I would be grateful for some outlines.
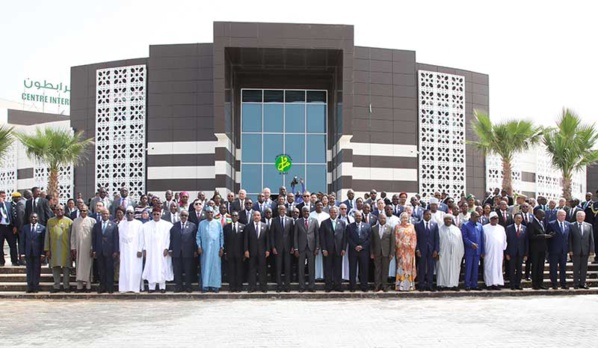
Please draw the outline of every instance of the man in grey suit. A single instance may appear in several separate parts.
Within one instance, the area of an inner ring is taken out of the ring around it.
[[[107,192],[105,188],[101,187],[98,191],[99,196],[93,198],[90,203],[90,208],[92,213],[92,217],[95,217],[96,214],[99,213],[96,208],[98,202],[102,202],[104,207],[108,209],[112,206],[112,202],[108,196]]]
[[[378,224],[372,228],[370,247],[371,257],[374,261],[375,273],[375,291],[382,291],[387,292],[389,285],[387,282],[390,262],[395,254],[396,246],[394,233],[390,225],[385,224],[387,219],[386,214],[381,214],[378,218]]]
[[[318,221],[314,218],[309,219],[310,211],[308,207],[304,207],[302,210],[303,217],[298,219],[295,224],[294,235],[294,253],[297,258],[298,256],[298,264],[299,292],[305,292],[305,262],[307,258],[308,274],[309,278],[308,289],[309,292],[315,292],[315,256],[318,252],[320,247]]]
[[[121,187],[120,192],[120,197],[119,199],[115,199],[110,206],[110,210],[111,216],[115,217],[116,209],[119,205],[120,206],[126,211],[126,209],[130,206],[134,208],[135,208],[136,204],[137,203],[132,200],[132,198],[128,196],[129,193],[127,188],[125,187]]]
[[[180,221],[181,221],[181,219],[182,211],[180,214],[179,211],[178,204],[174,201],[169,204],[170,205],[167,210],[165,210],[163,215],[162,215],[161,219],[173,223],[171,224],[175,224]],[[188,218],[189,214],[187,211],[187,216]]]
[[[586,283],[587,270],[588,266],[588,257],[594,254],[595,250],[593,235],[593,228],[591,224],[585,222],[585,212],[579,210],[576,214],[576,222],[571,223],[569,235],[569,253],[573,261],[573,278],[574,288],[576,289],[580,288],[589,289]]]

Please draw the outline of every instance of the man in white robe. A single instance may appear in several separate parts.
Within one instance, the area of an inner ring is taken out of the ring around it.
[[[73,220],[71,240],[71,250],[74,251],[74,257],[76,264],[76,272],[77,292],[83,292],[83,285],[85,285],[85,292],[91,292],[91,281],[93,260],[92,253],[92,229],[96,222],[96,220],[88,216],[88,207],[84,205],[80,209],[80,216]]]
[[[461,230],[453,224],[454,220],[453,215],[444,215],[444,224],[439,227],[439,259],[437,263],[437,287],[440,289],[449,288],[452,290],[458,291],[459,278],[462,260],[464,255],[464,247]]]
[[[327,212],[323,211],[323,205],[316,204],[316,209],[309,214],[309,219],[316,219],[318,222],[318,228],[320,227],[321,223],[329,218],[331,216]],[[319,250],[315,258],[315,279],[324,279],[323,259],[322,252]]]
[[[483,225],[483,236],[485,245],[484,268],[484,280],[486,285],[489,290],[500,290],[499,286],[503,286],[504,282],[502,269],[504,253],[507,246],[505,228],[498,224],[498,216],[496,212],[491,212],[489,216],[490,220],[490,224]]]
[[[444,224],[444,217],[445,213],[437,208],[439,208],[439,201],[436,197],[431,197],[429,203],[430,203],[429,207],[430,213],[431,211],[433,221],[434,221],[440,226]]]
[[[166,281],[172,281],[174,278],[171,255],[167,252],[170,245],[170,230],[173,224],[161,219],[161,208],[157,207],[152,212],[152,220],[143,225],[144,245],[144,249],[146,256],[145,268],[141,277],[148,281],[149,293],[154,293],[157,283],[161,293],[166,293]]]
[[[118,280],[120,292],[132,292],[137,293],[143,289],[142,274],[143,261],[142,257],[142,253],[144,246],[143,223],[134,218],[134,207],[128,206],[126,212],[126,219],[119,223],[119,239],[120,257],[119,278]]]

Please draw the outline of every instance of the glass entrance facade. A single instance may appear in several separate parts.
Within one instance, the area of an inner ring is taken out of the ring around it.
[[[282,90],[242,89],[241,94],[241,187],[247,190],[248,195],[253,198],[265,187],[269,187],[275,194],[280,186],[286,186],[289,192],[294,177],[303,178],[307,189],[312,192],[327,192],[327,163],[326,159],[327,119],[327,90]],[[274,163],[279,155],[287,155],[291,160],[291,169],[285,174],[281,174]]]

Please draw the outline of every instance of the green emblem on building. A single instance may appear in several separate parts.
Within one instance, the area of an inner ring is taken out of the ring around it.
[[[287,155],[281,154],[283,155],[278,155],[275,160],[275,165],[279,173],[284,174],[288,173],[292,166],[292,159]]]

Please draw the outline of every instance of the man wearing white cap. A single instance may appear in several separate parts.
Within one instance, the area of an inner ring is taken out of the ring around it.
[[[444,218],[445,212],[441,210],[437,209],[439,208],[439,201],[437,198],[433,197],[429,200],[430,206],[430,211],[432,215],[432,219],[439,225],[445,224],[444,223]]]
[[[120,257],[119,280],[119,292],[131,292],[138,293],[142,288],[142,278],[141,280],[143,262],[142,253],[144,246],[143,223],[134,218],[134,209],[131,205],[126,208],[126,218],[119,223],[119,239]]]
[[[502,270],[504,251],[507,247],[506,235],[505,228],[498,224],[498,214],[495,212],[491,212],[489,216],[490,223],[483,226],[485,250],[484,265],[484,280],[486,285],[489,290],[500,290],[500,286],[504,285]]]

